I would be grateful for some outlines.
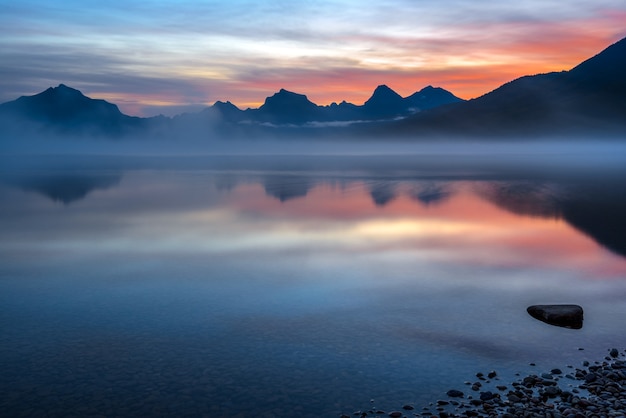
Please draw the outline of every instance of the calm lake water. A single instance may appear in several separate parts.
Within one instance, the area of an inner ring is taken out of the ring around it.
[[[530,158],[517,167],[499,159],[491,162],[448,157],[237,157],[197,158],[35,158],[4,164],[0,187],[0,416],[186,416],[331,417],[373,407],[389,411],[410,403],[420,410],[454,388],[471,392],[462,382],[475,379],[475,372],[496,370],[504,383],[514,380],[516,373],[540,372],[602,358],[610,347],[626,348],[626,176],[620,164],[564,167]],[[526,306],[547,303],[576,303],[585,309],[585,323],[581,331],[555,327],[536,321],[526,313]]]

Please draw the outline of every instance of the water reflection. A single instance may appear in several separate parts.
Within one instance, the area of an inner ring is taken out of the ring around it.
[[[374,203],[380,207],[384,206],[396,198],[396,185],[394,182],[386,181],[372,181],[370,185],[370,194]]]
[[[444,202],[452,196],[453,190],[449,183],[423,181],[413,187],[409,192],[411,197],[426,206],[433,205]]]
[[[426,405],[480,370],[496,369],[503,380],[533,362],[544,362],[548,368],[580,361],[578,347],[586,347],[585,353],[602,352],[626,331],[621,313],[626,309],[626,261],[624,251],[624,188],[620,181],[528,175],[425,172],[408,164],[399,170],[379,165],[345,169],[340,165],[301,169],[291,161],[286,170],[194,164],[159,168],[144,162],[140,167],[101,166],[42,171],[36,182],[5,171],[0,188],[0,358],[0,392],[9,394],[1,406],[12,415],[40,415],[59,407],[80,409],[84,415],[175,415],[310,416],[337,416],[375,398],[380,408],[390,410],[408,402]],[[585,306],[585,327],[575,334],[535,321],[525,312],[528,305],[574,303]],[[71,204],[58,205],[60,194]]]
[[[563,219],[571,225],[588,235],[602,245],[620,255],[626,256],[626,223],[623,215],[626,211],[626,185],[618,179],[605,179],[600,182],[583,181],[576,183],[557,184],[551,183],[510,182],[508,183],[494,182],[481,189],[480,194],[501,207],[514,213],[529,216],[537,216],[547,218]]]
[[[282,202],[292,199],[306,196],[307,194],[314,184],[313,180],[304,176],[284,175],[270,175],[258,180],[263,183],[267,195],[277,198]]]
[[[375,207],[385,207],[402,195],[406,196],[426,207],[447,202],[456,192],[459,182],[472,180],[471,187],[466,189],[501,208],[518,215],[551,219],[562,219],[615,253],[626,256],[626,224],[623,220],[623,215],[626,211],[626,186],[619,178],[550,180],[539,179],[481,180],[473,180],[471,175],[452,176],[444,181],[434,181],[419,176],[389,177],[388,173],[381,177],[367,173],[356,176],[321,172],[294,173],[291,166],[289,173],[273,172],[269,174],[261,172],[243,173],[236,171],[220,171],[212,173],[210,182],[218,191],[230,193],[242,185],[261,184],[266,194],[284,203],[299,198],[309,197],[306,201],[308,206],[317,206],[315,200],[324,201],[328,197],[311,191],[331,185],[338,186],[345,190],[365,185]],[[14,172],[4,172],[1,177],[4,183],[22,190],[36,192],[54,201],[68,205],[86,198],[94,191],[114,188],[119,186],[124,170],[57,170],[49,172],[19,174]],[[335,198],[345,199],[347,194]]]
[[[123,176],[118,173],[109,173],[59,172],[35,174],[31,173],[23,175],[11,175],[4,179],[6,182],[27,191],[32,191],[40,193],[56,202],[61,202],[66,205],[79,200],[83,199],[94,190],[105,190],[117,186]]]

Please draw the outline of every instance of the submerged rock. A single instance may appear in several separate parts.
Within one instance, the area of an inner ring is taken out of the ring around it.
[[[464,393],[458,390],[452,389],[448,391],[447,394],[450,397],[457,397],[461,398],[464,397]]]
[[[577,305],[532,305],[527,308],[527,311],[532,317],[548,324],[573,329],[581,329],[583,325],[583,308]]]

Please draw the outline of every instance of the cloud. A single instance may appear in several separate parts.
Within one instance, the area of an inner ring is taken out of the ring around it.
[[[405,96],[429,84],[443,87],[464,98],[476,97],[515,77],[541,72],[568,69],[626,35],[623,23],[626,16],[626,4],[620,0],[527,1],[512,3],[453,0],[430,2],[390,0],[364,6],[356,1],[272,2],[237,0],[229,2],[118,1],[94,2],[25,0],[4,5],[0,21],[0,101],[8,101],[24,94],[32,94],[62,82],[120,103],[122,110],[149,115],[187,105],[203,105],[227,99],[242,107],[257,107],[267,96],[283,87],[306,94],[319,105],[344,100],[362,104],[377,84],[395,85]]]

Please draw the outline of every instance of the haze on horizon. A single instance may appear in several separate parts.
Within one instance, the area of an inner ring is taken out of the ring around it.
[[[626,4],[621,0],[578,0],[571,2],[529,0],[510,4],[456,0],[417,2],[402,0],[385,1],[364,7],[357,1],[287,2],[234,0],[229,3],[180,1],[94,2],[25,0],[18,3],[0,0],[3,11],[0,18],[0,103],[36,93],[62,82],[95,97],[116,103],[124,113],[137,116],[170,115],[201,108],[220,100],[229,100],[241,108],[258,107],[266,97],[282,88],[307,95],[314,103],[323,104],[345,100],[361,105],[378,84],[386,84],[404,97],[428,85],[440,86],[465,99],[477,97],[519,76],[568,69],[625,36]]]

